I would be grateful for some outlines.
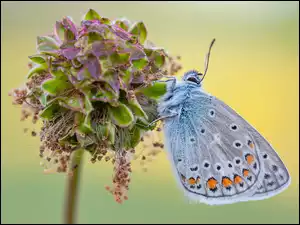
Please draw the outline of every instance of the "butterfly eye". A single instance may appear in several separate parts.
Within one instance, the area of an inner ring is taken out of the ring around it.
[[[194,77],[189,77],[187,80],[195,83],[198,84],[200,83],[199,80],[198,80]]]

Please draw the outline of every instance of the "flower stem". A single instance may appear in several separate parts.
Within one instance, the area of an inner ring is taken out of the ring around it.
[[[67,180],[66,197],[65,201],[64,222],[66,224],[74,224],[75,222],[77,213],[76,212],[77,208],[78,192],[80,176],[80,172],[82,165],[81,163],[82,161],[84,150],[82,149],[78,149],[72,153],[71,164],[71,168],[75,168],[73,170],[73,174],[69,176],[68,176]]]

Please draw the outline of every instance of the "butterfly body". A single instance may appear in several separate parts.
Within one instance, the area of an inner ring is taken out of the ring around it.
[[[241,201],[255,200],[267,198],[277,194],[286,188],[290,182],[290,176],[285,166],[275,151],[267,141],[249,124],[231,108],[223,102],[203,90],[199,74],[195,71],[191,71],[185,74],[182,81],[174,80],[167,82],[167,93],[161,98],[158,109],[160,115],[164,120],[165,143],[167,150],[177,182],[184,192],[190,199],[209,204],[228,204]]]

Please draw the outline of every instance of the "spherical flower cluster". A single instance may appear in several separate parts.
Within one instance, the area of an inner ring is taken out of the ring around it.
[[[102,17],[93,10],[89,10],[79,27],[74,23],[70,17],[65,17],[60,21],[56,21],[53,34],[37,37],[37,54],[30,56],[29,70],[25,87],[13,90],[11,94],[13,98],[13,104],[21,105],[22,109],[21,121],[27,119],[31,116],[34,124],[40,119],[42,126],[40,132],[32,131],[32,137],[39,135],[41,144],[39,154],[46,173],[54,172],[71,174],[78,166],[71,163],[72,154],[78,150],[83,149],[90,154],[92,163],[99,161],[110,161],[114,163],[114,176],[113,181],[114,187],[110,189],[119,203],[127,198],[127,192],[130,179],[129,175],[131,171],[131,156],[135,151],[136,146],[142,141],[145,134],[154,130],[156,124],[149,126],[158,117],[157,108],[157,99],[166,92],[166,84],[162,82],[155,82],[167,75],[173,75],[182,68],[177,61],[181,57],[172,57],[162,48],[157,47],[147,39],[147,30],[143,22],[132,23],[125,19],[112,20]],[[154,142],[152,147],[163,149],[163,144]],[[140,159],[145,162],[146,155]]]

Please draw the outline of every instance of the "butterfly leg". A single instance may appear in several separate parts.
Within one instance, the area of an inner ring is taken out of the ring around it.
[[[147,128],[151,127],[154,123],[155,123],[159,121],[164,119],[173,117],[178,115],[178,113],[173,113],[175,114],[166,115],[168,116],[163,116],[157,119],[156,119],[146,126],[145,126],[141,124],[136,123],[139,124],[137,125]]]
[[[161,118],[156,119],[149,124],[148,126],[150,127],[151,126],[158,121],[168,118],[170,118],[178,115],[178,113],[172,113],[172,114],[160,117]]]

